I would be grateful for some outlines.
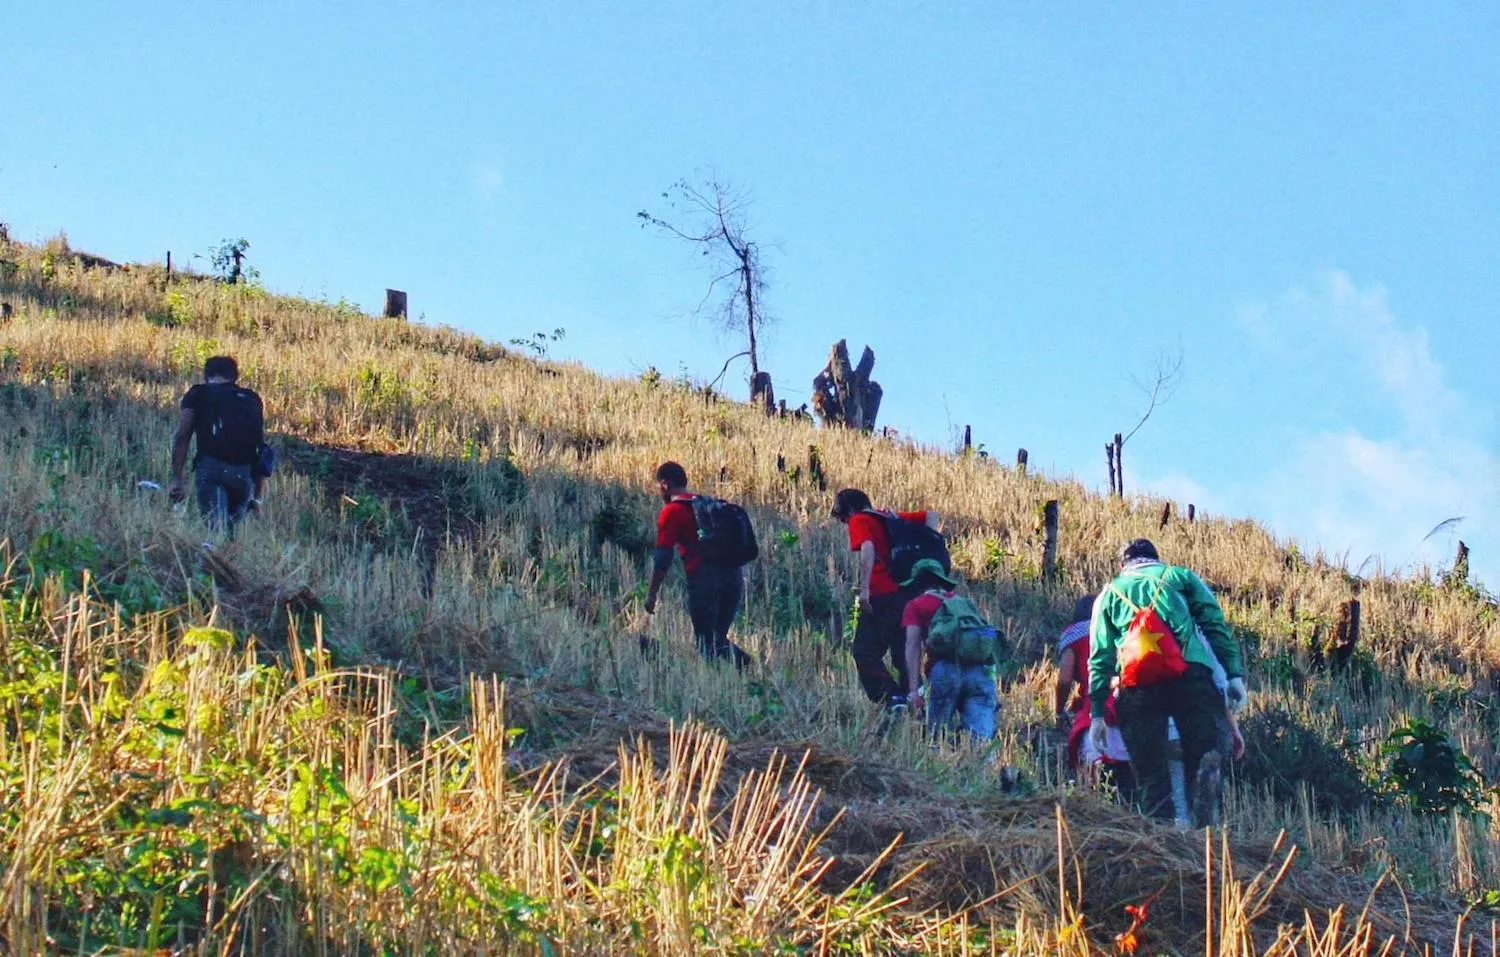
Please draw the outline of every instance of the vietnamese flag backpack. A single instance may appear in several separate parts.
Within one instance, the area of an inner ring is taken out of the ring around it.
[[[1126,688],[1152,685],[1182,677],[1188,669],[1179,639],[1155,608],[1165,590],[1165,585],[1161,577],[1156,577],[1156,592],[1145,608],[1139,607],[1112,583],[1109,589],[1130,607],[1134,614],[1119,646],[1120,684]]]

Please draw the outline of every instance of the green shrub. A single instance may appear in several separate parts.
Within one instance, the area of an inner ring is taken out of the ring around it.
[[[1408,724],[1391,732],[1381,750],[1386,759],[1381,781],[1383,794],[1419,813],[1428,814],[1446,814],[1455,810],[1475,812],[1484,796],[1485,783],[1481,773],[1443,730],[1420,719],[1412,719]]]
[[[1245,759],[1236,765],[1239,781],[1265,789],[1278,801],[1288,803],[1295,801],[1302,786],[1309,788],[1316,806],[1326,813],[1350,814],[1366,805],[1370,796],[1349,741],[1334,742],[1286,711],[1266,711],[1254,715],[1242,722],[1241,728],[1246,744]]]

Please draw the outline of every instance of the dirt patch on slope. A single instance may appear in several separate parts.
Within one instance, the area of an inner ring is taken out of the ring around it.
[[[1217,836],[1209,848],[1201,831],[1183,833],[1159,826],[1089,794],[972,799],[943,794],[917,773],[856,758],[813,743],[748,739],[732,743],[720,784],[720,797],[727,798],[747,773],[764,770],[774,753],[782,753],[823,792],[817,823],[822,828],[842,814],[822,846],[836,861],[824,880],[831,892],[845,889],[897,839],[901,844],[874,876],[878,887],[921,869],[902,889],[911,910],[952,913],[972,907],[975,919],[1012,926],[1019,915],[1046,921],[1059,914],[1059,839],[1066,892],[1099,939],[1108,939],[1128,924],[1122,908],[1156,895],[1148,927],[1152,949],[1170,943],[1186,952],[1203,950],[1208,874],[1217,883],[1224,846]],[[553,746],[519,748],[511,760],[522,767],[565,758],[578,781],[597,779],[611,785],[619,748],[647,746],[661,759],[669,752],[670,723],[657,714],[590,691],[514,687],[506,705],[512,721],[526,728],[548,727]],[[1297,858],[1267,898],[1256,926],[1268,945],[1278,925],[1303,923],[1305,914],[1322,915],[1342,906],[1350,919],[1365,909],[1381,935],[1404,937],[1410,946],[1447,948],[1461,909],[1449,900],[1406,893],[1393,882],[1377,884],[1354,874],[1338,873]],[[1267,883],[1293,849],[1268,842],[1236,842],[1231,858],[1238,881]]]

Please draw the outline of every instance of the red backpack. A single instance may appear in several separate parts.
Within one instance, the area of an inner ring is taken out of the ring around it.
[[[1146,607],[1139,607],[1112,583],[1108,588],[1131,608],[1134,614],[1119,646],[1120,685],[1127,688],[1153,685],[1182,677],[1187,672],[1187,663],[1183,655],[1181,643],[1171,628],[1154,607],[1166,589],[1162,577],[1156,577],[1156,592]]]

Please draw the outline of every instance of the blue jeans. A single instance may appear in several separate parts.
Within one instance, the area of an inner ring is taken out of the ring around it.
[[[944,732],[956,711],[963,727],[969,731],[975,741],[989,741],[996,734],[995,713],[997,699],[995,682],[986,665],[963,665],[946,661],[937,661],[929,677],[929,690],[926,698],[927,724],[929,732],[935,735]]]
[[[247,504],[253,496],[252,465],[233,465],[205,454],[198,457],[194,464],[195,493],[200,510],[206,516],[211,527],[217,530],[226,530],[232,536],[234,527],[244,516]]]

